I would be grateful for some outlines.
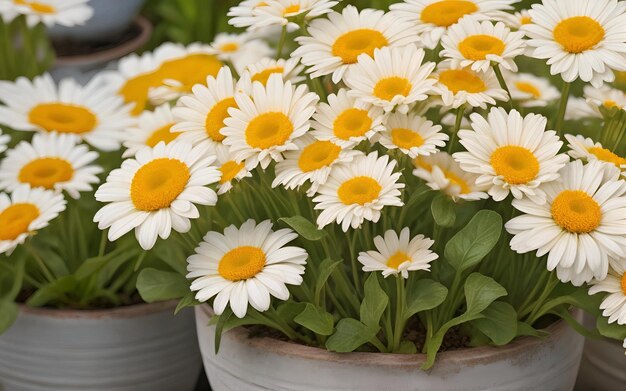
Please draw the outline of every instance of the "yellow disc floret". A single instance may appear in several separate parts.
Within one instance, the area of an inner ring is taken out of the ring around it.
[[[526,148],[510,145],[497,148],[491,155],[490,162],[495,171],[498,176],[502,176],[507,183],[515,185],[525,184],[535,179],[538,173],[540,168],[538,159]]]
[[[266,257],[262,249],[254,246],[239,246],[224,254],[220,260],[218,266],[218,273],[225,279],[235,282],[252,278],[262,271],[265,265]]]
[[[342,203],[346,205],[351,205],[355,204],[364,205],[377,199],[382,188],[380,184],[373,178],[366,176],[358,176],[344,182],[338,189],[338,196]]]
[[[579,234],[589,233],[596,229],[600,224],[602,219],[602,213],[600,205],[590,196],[583,191],[577,190],[563,190],[553,201],[551,207],[551,213],[554,220],[560,227],[569,232]]]
[[[167,158],[158,158],[147,163],[137,170],[132,180],[130,192],[132,202],[137,209],[150,212],[169,207],[185,188],[190,177],[190,171],[187,165],[179,160]]]

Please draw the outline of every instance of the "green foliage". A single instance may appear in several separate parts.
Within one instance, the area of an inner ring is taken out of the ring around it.
[[[139,274],[137,280],[137,288],[143,300],[149,303],[158,301],[162,301],[184,297],[189,291],[189,281],[177,272],[168,272],[159,270],[152,268],[145,268]]]
[[[284,222],[288,225],[301,236],[306,239],[312,241],[316,241],[320,240],[329,234],[323,230],[319,230],[312,222],[305,218],[301,216],[295,216],[291,217],[283,217],[278,220]]]
[[[54,51],[46,35],[46,27],[40,23],[31,28],[27,25],[25,16],[19,16],[10,22],[4,22],[0,17],[0,80],[14,80],[21,76],[32,78],[45,72],[51,67],[54,61]]]
[[[378,330],[376,327],[369,327],[356,319],[348,318],[344,318],[338,322],[335,333],[327,339],[325,346],[328,350],[338,352],[350,352],[357,349],[375,337]]]
[[[308,302],[304,310],[294,318],[295,322],[319,335],[326,336],[333,334],[333,328],[334,320],[332,315],[323,309]]]
[[[364,294],[365,296],[360,307],[360,319],[362,323],[369,327],[375,328],[378,327],[380,320],[388,304],[389,300],[387,295],[385,292],[380,286],[377,275],[375,273],[371,273],[367,279],[364,286]]]

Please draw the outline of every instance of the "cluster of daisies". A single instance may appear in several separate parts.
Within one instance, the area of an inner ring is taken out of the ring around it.
[[[515,0],[408,0],[391,5],[389,12],[358,8],[327,0],[246,0],[229,10],[230,24],[247,30],[241,34],[219,34],[211,44],[164,44],[152,52],[122,58],[115,70],[102,73],[83,87],[68,79],[56,84],[48,76],[0,83],[0,122],[14,130],[38,132],[8,151],[0,165],[0,252],[8,252],[65,209],[64,193],[75,199],[101,181],[97,151],[123,151],[124,162],[110,173],[94,194],[104,205],[93,217],[112,242],[133,230],[142,249],[150,250],[159,238],[189,231],[202,210],[225,207],[217,201],[256,173],[271,173],[271,187],[303,192],[316,213],[319,230],[335,224],[345,233],[379,221],[385,208],[402,208],[413,191],[409,175],[458,203],[482,202],[489,207],[511,203],[506,230],[511,234],[510,249],[547,258],[547,267],[563,282],[592,285],[589,293],[607,292],[601,308],[611,323],[626,324],[626,159],[616,153],[618,147],[564,131],[562,119],[600,118],[626,110],[626,94],[608,84],[626,69],[626,1],[596,0],[592,8],[584,0],[544,0],[527,11],[511,14]],[[285,301],[290,295],[287,285],[301,285],[309,256],[303,248],[287,245],[299,236],[290,229],[273,230],[272,221],[247,221],[240,226],[229,225],[221,233],[209,231],[188,261],[189,279],[199,301],[211,300],[218,315],[229,306],[237,317],[244,317],[249,309],[268,310],[272,296]],[[435,242],[405,226],[370,239],[374,249],[357,254],[363,270],[406,279],[411,271],[427,270],[438,257],[431,249]],[[524,55],[547,61],[552,75],[560,75],[566,88],[561,93],[545,78],[518,71],[517,58]],[[568,99],[569,83],[579,79],[588,84],[583,97]],[[559,106],[555,131],[545,116],[530,111]],[[622,140],[624,128],[611,123],[606,129]],[[0,153],[8,139],[0,135]]]

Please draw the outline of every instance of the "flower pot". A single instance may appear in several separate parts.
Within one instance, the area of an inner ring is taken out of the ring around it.
[[[0,389],[4,391],[78,390],[103,391],[150,391],[193,390],[200,368],[200,359],[193,327],[193,311],[186,311],[174,316],[175,301],[150,304],[142,304],[108,310],[81,311],[75,310],[35,309],[22,306],[18,318],[13,326],[0,337]]]
[[[201,352],[208,377],[214,391],[235,390],[377,390],[418,390],[422,391],[507,390],[569,391],[573,388],[580,361],[584,339],[561,320],[548,328],[551,336],[544,338],[521,338],[504,347],[485,347],[464,349],[440,353],[432,370],[425,372],[419,369],[425,358],[424,354],[410,355],[371,353],[333,353],[320,349],[267,338],[249,338],[245,329],[237,328],[223,334],[219,354],[214,353],[214,326],[207,326],[212,313],[208,305],[196,306],[196,321]]]
[[[89,0],[88,4],[93,10],[93,15],[84,25],[68,27],[56,25],[48,29],[48,35],[54,40],[65,39],[80,42],[105,41],[113,36],[120,35],[126,31],[132,23],[146,0]]]

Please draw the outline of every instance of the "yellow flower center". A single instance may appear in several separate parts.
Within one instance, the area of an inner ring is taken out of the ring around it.
[[[175,133],[170,131],[171,127],[175,124],[171,123],[164,126],[154,131],[146,141],[146,145],[152,147],[156,146],[160,142],[165,142],[166,145],[178,137],[180,133]]]
[[[296,13],[300,11],[300,5],[298,4],[294,4],[284,8],[283,12],[283,16],[286,16],[291,14]]]
[[[373,201],[378,197],[382,187],[375,179],[367,176],[358,176],[344,182],[338,189],[338,196],[342,203],[346,205],[351,205],[355,204],[364,205]]]
[[[423,158],[418,156],[414,160],[413,158],[413,163],[416,168],[421,168],[426,170],[427,171],[432,172],[433,168],[433,166],[425,161]]]
[[[219,183],[224,184],[233,180],[238,173],[244,168],[244,163],[238,163],[234,160],[230,160],[221,165],[219,169],[222,174]]]
[[[391,101],[395,96],[406,96],[411,92],[412,85],[408,79],[402,77],[394,76],[384,78],[378,81],[374,88],[373,94],[377,97],[383,100]]]
[[[618,103],[612,100],[608,99],[603,102],[603,106],[608,109],[616,107],[618,107]]]
[[[593,198],[583,191],[577,190],[563,190],[553,201],[551,207],[551,213],[555,223],[568,232],[577,234],[588,233],[596,229],[601,224],[602,214],[600,206]]]
[[[361,54],[366,54],[371,57],[373,56],[374,50],[388,45],[388,41],[382,33],[376,30],[364,28],[347,32],[339,36],[335,41],[332,47],[332,52],[333,56],[340,57],[344,64],[352,64],[357,62],[357,57]]]
[[[18,178],[21,183],[26,183],[33,187],[42,187],[48,189],[54,189],[54,184],[66,182],[72,179],[74,175],[74,170],[71,164],[64,159],[56,158],[37,158],[23,166],[19,173]]]
[[[64,133],[83,134],[91,131],[97,126],[97,117],[88,109],[84,107],[76,105],[63,103],[42,103],[33,107],[28,115],[29,122],[47,131],[56,131],[60,133]]]
[[[480,34],[478,35],[472,35],[467,37],[458,44],[458,49],[465,58],[476,61],[479,60],[485,60],[487,55],[492,54],[497,55],[501,55],[505,48],[504,42],[498,38],[488,35]]]
[[[218,266],[218,273],[225,279],[235,282],[252,278],[263,270],[266,262],[266,256],[262,249],[254,246],[239,246],[224,254],[220,260]]]
[[[604,28],[595,20],[587,16],[578,16],[565,19],[559,22],[553,30],[554,39],[569,53],[580,53],[593,48],[604,38],[605,32]]]
[[[246,140],[247,144],[254,148],[265,149],[275,146],[284,144],[289,138],[294,130],[292,122],[286,115],[281,112],[270,112],[261,114],[254,118],[248,125],[245,132]]]
[[[520,19],[520,24],[523,25],[531,24],[532,22],[532,18],[529,16],[522,16]]]
[[[588,152],[592,154],[599,160],[613,164],[619,168],[623,165],[626,165],[626,159],[621,157],[607,149],[599,147],[588,147]]]
[[[420,134],[410,129],[404,128],[395,128],[390,131],[393,144],[400,148],[406,149],[410,149],[414,147],[418,147],[424,145],[424,140]]]
[[[207,115],[205,121],[205,128],[207,136],[214,141],[219,142],[224,140],[225,136],[220,133],[220,130],[225,126],[224,122],[229,116],[228,109],[237,107],[234,97],[229,97],[217,102],[211,109]]]
[[[222,45],[221,44],[220,50],[225,53],[230,53],[235,52],[239,49],[239,45],[235,42],[230,42]]]
[[[525,184],[535,179],[540,170],[539,162],[535,156],[526,148],[518,146],[509,145],[497,148],[491,155],[490,162],[497,175],[502,176],[507,183],[515,185]]]
[[[55,7],[52,6],[48,4],[33,1],[23,0],[14,0],[14,4],[21,5],[29,7],[32,10],[38,13],[42,13],[47,14],[55,13],[56,11]]]
[[[516,88],[520,91],[526,93],[530,94],[534,97],[533,98],[537,99],[541,97],[541,93],[539,89],[532,84],[528,82],[522,82],[520,81],[515,83]]]
[[[471,188],[469,184],[459,176],[452,172],[447,170],[443,170],[445,176],[452,184],[457,186],[460,188],[459,193],[462,194],[467,194],[471,193]]]
[[[465,15],[473,13],[479,10],[474,2],[465,0],[442,0],[427,6],[423,9],[420,17],[423,22],[432,24],[443,27],[447,27],[457,23],[459,19]]]
[[[268,68],[262,71],[257,73],[252,76],[252,82],[257,81],[264,85],[265,86],[270,76],[275,73],[281,73],[285,70],[284,69],[283,67],[277,66],[278,67],[274,67]]]
[[[30,225],[41,213],[36,205],[29,203],[17,203],[7,207],[4,211],[0,212],[0,241],[9,240],[15,240],[20,234],[27,233]]]
[[[341,147],[329,141],[316,141],[306,146],[303,150],[298,161],[298,165],[302,172],[311,172],[330,165],[337,159],[341,151]]]
[[[626,294],[626,272],[622,275],[620,283],[622,292],[625,296]]]
[[[333,132],[335,136],[343,140],[348,140],[353,137],[362,137],[371,129],[372,121],[368,114],[367,110],[351,108],[344,111],[339,115],[336,118],[333,123]]]
[[[466,70],[444,70],[439,75],[439,81],[446,86],[449,90],[455,94],[461,91],[465,91],[469,93],[478,93],[486,91],[487,87],[483,80],[475,74]]]
[[[130,192],[132,202],[137,209],[150,212],[169,207],[184,189],[190,177],[190,172],[188,166],[179,160],[167,158],[160,158],[151,161],[140,168],[135,174],[132,180]]]
[[[405,262],[409,261],[411,260],[406,252],[398,251],[391,256],[390,256],[388,260],[387,261],[387,266],[389,267],[397,270],[399,266]]]

